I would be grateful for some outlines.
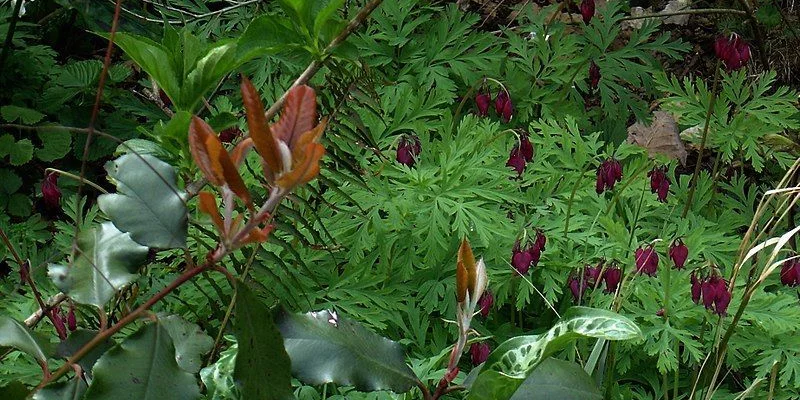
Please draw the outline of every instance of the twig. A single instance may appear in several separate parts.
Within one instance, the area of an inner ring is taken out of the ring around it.
[[[31,328],[38,324],[38,322],[42,319],[48,314],[51,309],[58,305],[62,302],[68,298],[64,293],[59,293],[51,297],[45,302],[46,308],[41,308],[32,314],[24,320],[25,325]]]
[[[2,51],[0,54],[0,69],[4,67],[5,60],[9,53],[12,43],[13,37],[18,19],[19,19],[19,15],[23,2],[22,0],[17,0],[15,7],[12,14]]]
[[[132,11],[125,8],[120,9],[124,12],[146,22],[163,23],[165,22],[172,25],[183,25],[188,21],[194,21],[214,16],[228,12],[241,7],[256,3],[262,0],[248,0],[214,11],[209,12],[202,14],[194,14],[187,11],[173,8],[168,6],[164,6],[166,9],[175,11],[184,14],[188,14],[192,18],[188,18],[187,21],[181,20],[167,20],[151,18]],[[109,0],[109,2],[114,2],[114,0]]]
[[[712,8],[710,9],[694,9],[681,11],[660,13],[637,15],[633,15],[621,18],[620,21],[624,21],[641,19],[665,17],[684,15],[714,14],[733,14],[747,16],[747,12],[741,10],[731,9],[716,9]]]

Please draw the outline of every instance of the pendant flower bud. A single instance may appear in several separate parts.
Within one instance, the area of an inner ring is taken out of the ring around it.
[[[512,255],[511,264],[517,271],[521,275],[527,274],[532,264],[533,259],[531,254],[526,247],[526,249],[521,248],[521,244],[520,240],[517,240],[512,250]]]
[[[494,302],[494,298],[492,292],[487,290],[479,299],[478,304],[480,308],[480,313],[482,317],[486,318],[490,312]]]
[[[600,77],[601,79],[601,74],[599,66],[593,61],[592,61],[589,67],[588,77],[589,81],[589,87],[593,90],[597,89],[599,85]]]
[[[50,172],[46,174],[45,178],[42,182],[41,188],[44,204],[48,211],[57,212],[61,210],[60,203],[61,195],[62,195],[57,183],[58,175],[54,172]]]
[[[691,295],[692,299],[695,304],[699,304],[701,296],[702,290],[702,283],[696,276],[695,272],[692,272],[690,279],[691,285]]]
[[[602,263],[594,267],[588,266],[584,267],[584,279],[587,287],[594,287],[602,278],[601,274],[602,268]]]
[[[574,274],[568,279],[568,284],[573,297],[574,302],[578,303],[579,301],[584,295],[586,291],[587,287],[585,279],[581,278]]]
[[[681,239],[676,239],[672,244],[669,249],[669,258],[673,261],[675,268],[679,270],[685,268],[685,263],[688,257],[688,249]]]
[[[537,229],[534,244],[539,250],[543,252],[545,249],[547,239],[543,232],[542,231]]]
[[[781,267],[780,278],[782,284],[786,286],[793,287],[800,285],[800,260],[793,258],[785,261]]]
[[[70,307],[67,316],[67,325],[70,331],[75,331],[77,328],[77,323],[73,305],[70,305]]]
[[[491,351],[490,346],[484,342],[479,343],[473,343],[470,347],[469,351],[471,359],[473,366],[477,366],[485,362],[489,355]]]
[[[67,338],[67,329],[65,324],[64,319],[59,309],[53,307],[50,311],[51,320],[53,324],[60,339],[63,340]]]
[[[491,97],[490,93],[483,92],[476,94],[475,101],[477,109],[477,115],[481,117],[487,117],[491,101]]]
[[[666,167],[655,167],[648,173],[648,177],[650,177],[650,182],[651,192],[657,194],[657,197],[660,202],[666,202],[666,199],[669,192],[669,188],[671,183],[666,173]]]
[[[234,126],[235,127],[228,128],[220,132],[219,136],[219,140],[223,143],[231,143],[243,133],[238,127]]]
[[[717,38],[714,45],[716,56],[724,63],[726,68],[730,71],[738,70],[738,69],[747,64],[751,56],[750,49],[748,43],[737,34],[733,33],[729,36],[722,36]]]
[[[641,274],[646,274],[649,276],[653,276],[657,274],[658,260],[658,255],[652,245],[650,245],[644,248],[638,248],[635,252],[635,260],[637,271]]]
[[[595,11],[595,0],[582,0],[580,4],[580,12],[582,16],[583,20],[585,24],[589,24],[594,15]]]
[[[501,121],[505,123],[509,122],[513,115],[513,105],[508,93],[504,90],[500,90],[495,99],[495,110],[497,114],[501,117]]]
[[[599,195],[606,190],[612,190],[617,182],[621,181],[623,172],[622,167],[618,160],[612,158],[608,158],[597,168],[596,191]]]
[[[606,269],[605,273],[603,275],[603,279],[605,282],[606,287],[605,290],[606,293],[614,293],[618,288],[621,280],[622,272],[620,268],[615,266],[613,266]]]
[[[415,135],[403,135],[398,144],[396,156],[396,160],[400,163],[409,167],[413,167],[422,149],[420,139]]]
[[[516,171],[519,178],[525,170],[527,164],[525,158],[519,145],[515,145],[512,149],[509,156],[506,166],[510,167]]]

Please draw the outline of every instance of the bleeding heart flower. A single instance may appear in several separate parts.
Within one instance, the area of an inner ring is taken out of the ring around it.
[[[602,279],[601,275],[602,267],[602,262],[595,267],[587,266],[584,267],[584,279],[588,287],[593,287]]]
[[[602,162],[597,171],[596,190],[598,194],[599,194],[606,190],[612,190],[616,183],[622,180],[622,167],[618,160],[613,158],[609,158]]]
[[[570,288],[575,304],[582,298],[585,293],[587,286],[583,278],[579,278],[575,275],[571,275],[568,280],[568,284]]]
[[[683,269],[686,261],[688,257],[688,249],[681,239],[676,239],[672,244],[669,249],[669,256],[673,262],[676,269]]]
[[[488,116],[488,112],[491,100],[491,96],[488,92],[484,92],[476,95],[475,102],[478,110],[477,115],[481,117],[484,117]]]
[[[588,75],[589,83],[589,87],[594,90],[598,88],[599,83],[601,76],[600,68],[593,60],[590,65]]]
[[[652,193],[656,193],[657,197],[660,202],[666,202],[666,198],[669,192],[670,183],[671,183],[666,173],[666,167],[654,167],[648,174],[651,180],[650,183]]]
[[[534,245],[543,252],[545,249],[547,239],[543,232],[542,231],[537,229],[536,234]]]
[[[702,300],[704,305],[706,309],[713,309],[714,303],[718,296],[717,292],[720,285],[719,284],[720,280],[719,277],[713,275],[701,283],[701,287],[702,291]]]
[[[605,289],[606,293],[614,293],[617,289],[621,280],[622,272],[620,268],[615,266],[607,268],[603,276],[606,285]]]
[[[70,307],[67,316],[67,325],[70,331],[75,331],[77,328],[77,323],[73,305],[70,305]]]
[[[784,262],[781,268],[780,279],[782,284],[786,286],[794,287],[800,285],[800,261],[797,259],[791,259]]]
[[[243,133],[238,127],[234,126],[235,127],[228,128],[220,132],[219,137],[220,141],[224,143],[231,143]]]
[[[517,271],[521,275],[527,274],[532,264],[532,256],[528,250],[529,249],[521,249],[521,242],[517,240],[512,250],[512,257],[511,264]]]
[[[470,347],[469,352],[471,357],[471,361],[474,367],[475,366],[479,365],[486,361],[491,351],[490,346],[484,342],[479,343],[473,343]]]
[[[412,134],[413,135],[406,135],[402,136],[397,147],[396,160],[400,163],[409,167],[413,167],[422,149],[420,140],[417,136]]]
[[[656,275],[658,264],[658,255],[652,245],[650,245],[644,248],[638,248],[635,252],[635,261],[638,272],[652,276]]]
[[[737,70],[746,64],[749,60],[751,56],[750,49],[748,43],[737,34],[733,33],[729,36],[722,36],[716,39],[714,46],[715,52],[717,57],[722,60],[726,67],[730,71]]]
[[[692,272],[690,279],[691,285],[691,295],[692,299],[695,304],[699,304],[701,296],[702,288],[702,283],[696,276],[695,272]]]
[[[530,141],[529,136],[527,132],[523,132],[520,136],[520,151],[526,162],[531,162],[533,159],[534,151],[532,143]]]
[[[492,307],[494,302],[494,298],[491,292],[487,290],[481,297],[478,302],[480,309],[480,313],[483,318],[487,317]]]
[[[585,24],[589,24],[595,12],[595,0],[582,0],[580,6],[580,10],[583,20]]]
[[[517,173],[520,177],[524,171],[526,167],[526,160],[522,151],[519,145],[517,145],[512,148],[506,166],[512,167]]]
[[[656,316],[663,317],[665,314],[665,310],[663,307],[656,312]]]
[[[715,313],[722,316],[727,316],[727,309],[731,300],[732,295],[727,289],[726,285],[724,280],[720,279],[721,283],[717,290],[717,295],[715,299]]]
[[[501,118],[502,122],[508,123],[512,117],[513,111],[513,105],[511,100],[508,94],[505,90],[500,90],[495,99],[495,110]]]
[[[50,172],[46,174],[45,178],[42,182],[41,190],[45,206],[51,211],[57,212],[61,210],[60,204],[61,192],[58,186],[58,181],[57,183],[58,175],[54,172]]]
[[[67,332],[63,317],[59,309],[54,308],[50,310],[51,320],[53,323],[59,338],[63,340],[67,338]]]

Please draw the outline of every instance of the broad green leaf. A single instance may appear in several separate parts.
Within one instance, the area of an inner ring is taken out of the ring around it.
[[[184,200],[184,193],[177,189],[177,177],[173,167],[149,155],[126,154],[113,161],[108,162],[105,167],[111,180],[116,184],[119,193],[102,195],[97,198],[100,209],[108,215],[116,227],[122,231],[129,232],[133,240],[143,245],[156,248],[185,248],[188,222],[187,209]]]
[[[30,215],[32,208],[32,202],[30,197],[22,193],[15,193],[10,196],[8,200],[7,209],[8,213],[12,215],[21,217]]]
[[[37,133],[42,143],[42,147],[36,150],[36,155],[40,160],[48,162],[63,158],[70,150],[72,142],[72,138],[70,133],[64,130],[43,128],[39,128]]]
[[[194,112],[207,92],[214,88],[224,76],[241,64],[236,56],[236,42],[229,41],[225,41],[209,48],[208,52],[198,60],[193,70],[188,73],[181,88],[181,103],[176,103],[176,107],[180,110]]]
[[[580,337],[602,338],[608,340],[626,340],[641,337],[641,331],[632,321],[618,314],[605,310],[582,307],[572,307],[563,316],[548,332],[538,335],[519,336],[509,339],[492,352],[471,388],[468,399],[488,399],[505,400],[510,399],[517,389],[541,362],[556,352],[561,350]]]
[[[164,46],[147,38],[132,34],[117,31],[114,41],[124,52],[146,72],[151,75],[158,85],[176,105],[181,103],[179,83],[180,79],[177,74],[171,58],[170,53]],[[102,32],[97,34],[106,37]]]
[[[209,335],[202,331],[198,325],[187,321],[176,315],[171,315],[164,317],[159,317],[159,323],[169,332],[175,347],[175,351],[176,361],[182,369],[193,374],[199,372],[202,362],[202,356],[208,353],[211,349],[214,343],[213,339]]]
[[[321,32],[324,25],[330,21],[335,15],[336,11],[344,5],[345,0],[329,0],[326,5],[324,0],[315,2],[315,6],[320,8],[314,17],[314,34],[318,36]]]
[[[15,140],[13,136],[9,134],[5,134],[0,137],[0,157],[6,157],[11,151],[11,147],[15,144]]]
[[[13,381],[0,388],[0,398],[5,399],[22,399],[27,398],[31,390],[24,384],[18,381]]]
[[[237,58],[241,60],[246,60],[263,55],[276,54],[291,44],[298,44],[299,35],[292,26],[287,23],[284,19],[269,15],[263,15],[253,20],[248,26],[238,41],[237,52]]]
[[[68,381],[55,383],[44,387],[33,395],[33,400],[74,400],[81,399],[87,388],[87,385],[83,379],[79,377],[75,377]]]
[[[548,358],[526,378],[511,398],[511,400],[542,400],[559,399],[582,400],[602,400],[603,396],[589,375],[578,365],[572,362],[552,358]]]
[[[229,347],[221,352],[217,361],[213,364],[207,367],[203,368],[200,372],[201,379],[206,388],[206,396],[208,400],[238,400],[242,398],[239,389],[234,383],[233,376],[238,349],[238,345],[233,336],[226,336],[225,339],[231,343]]]
[[[22,180],[17,174],[10,170],[6,169],[0,169],[0,193],[7,195],[14,193],[20,188],[22,184]]]
[[[200,391],[194,376],[180,368],[175,360],[175,350],[170,336],[166,329],[158,323],[152,323],[144,326],[103,355],[96,363],[93,369],[94,376],[85,397],[86,400],[151,400],[162,399],[181,400],[196,399],[200,397]]]
[[[9,151],[10,159],[9,161],[11,165],[19,166],[28,162],[32,159],[33,155],[33,150],[34,148],[32,142],[28,139],[23,139],[18,141],[13,145],[11,146]]]
[[[228,128],[233,127],[238,125],[239,120],[233,113],[229,112],[221,112],[211,117],[207,121],[211,127],[215,132],[220,132]]]
[[[33,356],[38,362],[42,363],[46,362],[47,358],[53,351],[52,345],[48,342],[46,338],[35,332],[30,331],[26,326],[15,320],[6,316],[0,316],[0,346],[5,346],[12,347]]]
[[[8,122],[13,122],[18,120],[22,123],[28,125],[36,124],[44,118],[45,115],[33,109],[11,105],[0,107],[0,115]]]
[[[58,345],[57,354],[66,359],[76,352],[96,336],[99,332],[94,330],[78,329],[70,334],[66,339]],[[108,350],[113,347],[116,343],[113,339],[107,339],[95,347],[78,361],[81,368],[91,376],[92,369],[96,361]]]
[[[292,371],[295,377],[308,384],[317,385],[333,382],[340,385],[354,386],[360,391],[392,390],[397,393],[403,393],[414,387],[418,379],[406,363],[402,347],[397,343],[373,333],[357,323],[341,317],[334,311],[325,310],[297,315],[283,312],[277,321],[284,339],[285,347],[292,361]]]
[[[132,240],[129,234],[121,232],[110,222],[106,222],[101,225],[79,234],[76,253],[73,257],[73,262],[71,266],[65,265],[51,264],[48,273],[58,288],[70,296],[73,300],[83,304],[91,304],[101,308],[113,297],[118,290],[136,279],[139,266],[144,262],[148,251],[147,247],[142,246]]]
[[[235,363],[234,376],[240,387],[243,399],[289,399],[293,398],[291,386],[290,360],[284,347],[281,335],[273,320],[272,313],[244,283],[240,281],[237,286],[234,327],[239,348]]]
[[[144,139],[140,139],[130,139],[118,145],[114,153],[117,156],[130,153],[130,154],[149,155],[160,159],[171,157],[171,155],[157,143]]]

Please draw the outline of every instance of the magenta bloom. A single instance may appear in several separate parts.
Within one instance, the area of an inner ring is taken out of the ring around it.
[[[712,275],[700,284],[702,295],[702,300],[705,308],[712,310],[716,314],[723,316],[727,315],[727,309],[732,296],[727,287],[725,280],[716,275]],[[693,287],[693,298],[694,296],[694,285]]]
[[[576,303],[582,298],[585,293],[587,286],[585,283],[585,279],[579,278],[575,275],[571,275],[568,281],[568,284],[570,288],[573,298]]]
[[[488,112],[491,100],[491,95],[488,93],[478,93],[475,98],[475,102],[478,110],[477,115],[481,117],[485,117],[488,116]]]
[[[590,287],[594,287],[601,279],[602,263],[594,267],[588,266],[584,267],[584,280],[586,281],[586,285]]]
[[[55,308],[50,310],[51,320],[53,323],[59,338],[63,340],[67,338],[67,329],[65,324],[64,319],[59,309]]]
[[[487,317],[492,307],[494,302],[494,297],[491,291],[486,290],[479,300],[478,303],[480,309],[480,313],[483,318]]]
[[[648,177],[650,177],[651,192],[657,194],[657,197],[660,202],[666,202],[666,199],[669,192],[669,188],[671,183],[666,173],[666,167],[655,167],[648,173]]]
[[[690,279],[691,285],[691,295],[692,299],[695,304],[699,304],[701,296],[702,288],[702,283],[696,276],[695,272],[692,272]]]
[[[71,305],[67,315],[67,324],[70,331],[75,331],[77,328],[77,323],[73,305],[72,307]]]
[[[479,365],[486,361],[491,351],[490,346],[484,342],[479,343],[473,343],[470,347],[469,351],[471,359],[473,366]]]
[[[622,180],[622,167],[618,160],[612,158],[608,158],[597,168],[596,191],[598,194],[602,193],[606,190],[612,190],[615,184]]]
[[[495,99],[495,110],[501,118],[502,122],[508,123],[512,117],[513,113],[513,105],[511,100],[508,94],[505,90],[500,90]]]
[[[686,261],[688,257],[688,250],[687,246],[683,243],[681,239],[676,239],[670,247],[669,250],[669,256],[673,262],[676,269],[683,269]]]
[[[589,82],[589,87],[594,90],[598,87],[601,76],[600,68],[593,60],[590,65],[588,74]]]
[[[737,34],[733,32],[729,37],[722,36],[716,39],[714,46],[714,49],[717,57],[722,60],[726,67],[730,71],[737,70],[746,64],[749,60],[751,56],[750,49],[748,43]]]
[[[605,281],[606,287],[605,291],[608,293],[615,293],[619,285],[621,279],[622,273],[621,269],[617,267],[608,267],[603,275],[603,280]]]
[[[784,262],[781,268],[780,279],[782,284],[786,286],[793,287],[800,285],[800,261],[797,259],[791,259]]]
[[[397,149],[396,160],[402,164],[411,167],[415,164],[417,158],[422,150],[419,138],[415,135],[404,135],[400,140]]]
[[[638,272],[650,276],[656,276],[658,264],[658,255],[652,245],[642,248],[638,248],[635,252],[635,261]]]
[[[583,20],[585,24],[589,24],[595,12],[595,0],[582,0],[580,4],[580,12],[582,16]]]
[[[516,269],[518,273],[522,275],[526,274],[529,270],[531,266],[532,262],[532,258],[527,248],[526,249],[522,249],[520,240],[517,240],[512,250],[512,257],[511,262],[512,266]]]
[[[57,182],[58,176],[55,172],[51,172],[46,175],[41,187],[42,194],[45,206],[51,211],[60,210],[60,205],[61,193]]]
[[[534,245],[541,251],[544,251],[545,249],[547,239],[543,232],[537,229]]]
[[[527,132],[523,132],[520,136],[520,141],[519,146],[521,155],[523,156],[526,162],[532,162],[533,158],[534,151],[532,143],[530,141],[529,136]]]
[[[525,169],[527,164],[525,158],[521,149],[519,145],[517,145],[512,148],[506,166],[512,167],[516,171],[519,177],[521,176]]]
[[[228,128],[224,130],[219,133],[219,138],[221,142],[226,143],[231,143],[243,133],[238,127],[234,126],[235,127]]]

